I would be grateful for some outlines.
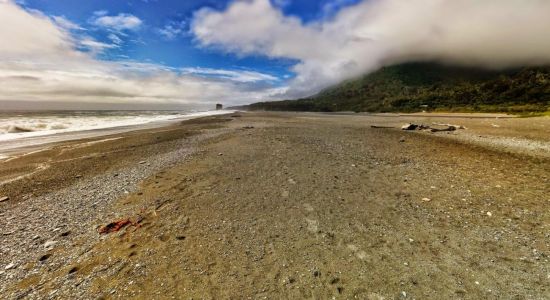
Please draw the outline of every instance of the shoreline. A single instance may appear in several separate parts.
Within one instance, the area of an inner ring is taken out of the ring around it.
[[[189,120],[167,126],[54,144],[51,148],[1,163],[0,180],[30,172],[42,163],[49,167],[0,187],[0,195],[10,195],[10,200],[0,203],[0,293],[8,298],[117,298],[194,297],[227,298],[236,297],[327,298],[390,298],[403,293],[418,298],[483,298],[515,295],[536,299],[548,294],[544,286],[550,249],[544,234],[550,223],[550,213],[539,208],[548,205],[550,160],[547,156],[549,119],[493,119],[357,116],[314,114],[240,112]],[[469,129],[450,133],[405,132],[398,128],[404,122],[445,122],[449,119]],[[472,138],[481,136],[508,141],[520,138],[544,145],[536,151],[524,146],[508,149]],[[113,221],[129,219],[132,224],[115,233],[100,235],[97,229]],[[372,125],[394,127],[376,130]]]
[[[182,121],[206,117],[233,113],[235,111],[229,110],[211,111],[195,113],[190,113],[187,115],[171,119],[152,121],[151,122],[100,128],[80,130],[52,133],[44,132],[40,135],[29,137],[25,137],[0,141],[0,160],[8,158],[13,155],[22,154],[26,151],[34,151],[56,143],[70,141],[102,137],[103,136],[119,134],[139,130],[151,129],[169,126]]]

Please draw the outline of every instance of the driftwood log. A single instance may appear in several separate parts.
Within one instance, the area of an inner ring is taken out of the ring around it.
[[[421,125],[410,123],[402,126],[401,129],[410,131],[417,130],[428,130],[431,132],[447,132],[454,131],[458,129],[466,129],[465,127],[460,125],[444,124],[434,123],[435,125],[442,126],[447,126],[444,128],[436,128],[421,124]]]

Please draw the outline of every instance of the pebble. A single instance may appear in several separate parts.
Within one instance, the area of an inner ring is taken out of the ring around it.
[[[50,249],[54,247],[58,242],[56,241],[47,241],[44,245],[45,248]]]
[[[2,196],[1,198],[0,196],[0,202],[8,201],[10,198],[6,196]]]
[[[428,198],[424,197],[426,198],[422,198],[422,201],[427,202],[432,201],[430,200],[432,199]]]
[[[8,264],[5,268],[5,270],[9,270],[17,268],[15,267],[17,266],[13,263]]]
[[[487,214],[487,216],[491,217],[492,215],[492,213],[490,212],[485,213]]]

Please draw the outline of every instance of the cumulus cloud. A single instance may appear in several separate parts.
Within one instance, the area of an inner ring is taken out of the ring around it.
[[[103,61],[95,58],[92,52],[84,52],[77,50],[83,47],[95,48],[97,50],[116,46],[100,43],[91,39],[75,38],[69,32],[50,18],[39,13],[30,12],[10,1],[0,0],[0,18],[3,26],[0,26],[0,41],[11,41],[0,46],[0,107],[9,101],[29,102],[38,103],[48,103],[54,101],[58,103],[104,103],[120,107],[131,108],[138,105],[155,103],[164,107],[175,107],[181,105],[191,105],[195,107],[211,107],[212,103],[221,101],[227,104],[240,104],[248,101],[259,100],[284,91],[279,88],[267,87],[258,81],[242,79],[252,77],[271,79],[267,74],[244,72],[240,76],[239,71],[221,76],[203,76],[212,71],[208,70],[201,74],[197,71],[180,70],[157,64],[131,61]],[[114,36],[110,39],[116,41]]]
[[[455,64],[481,66],[489,68],[499,68],[550,63],[550,40],[547,36],[550,25],[550,1],[544,0],[521,1],[517,0],[367,0],[342,9],[330,17],[316,22],[304,23],[296,17],[284,15],[282,11],[268,0],[235,1],[222,12],[207,8],[195,13],[190,29],[201,46],[217,48],[242,55],[259,54],[274,58],[290,58],[299,61],[293,68],[297,75],[290,87],[288,96],[305,96],[344,79],[372,71],[383,65],[406,61],[438,61]]]
[[[118,31],[127,30],[135,30],[139,29],[142,24],[142,20],[135,16],[131,14],[121,13],[117,15],[113,16],[106,15],[104,10],[96,13],[96,17],[91,20],[91,24],[101,27]]]

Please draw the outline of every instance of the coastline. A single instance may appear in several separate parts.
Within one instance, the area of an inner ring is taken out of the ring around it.
[[[125,133],[125,132],[163,127],[183,121],[198,118],[233,113],[233,110],[222,110],[220,111],[210,111],[186,114],[187,115],[142,123],[131,124],[82,130],[64,131],[59,132],[37,131],[35,136],[23,137],[14,139],[0,140],[0,160],[8,158],[13,155],[25,154],[25,152],[36,151],[40,149],[44,149],[45,145],[68,141],[95,138],[103,136]]]
[[[413,116],[389,117],[290,113],[253,113],[228,114],[185,121],[165,126],[53,144],[44,150],[1,163],[0,181],[27,173],[32,175],[0,186],[0,196],[8,195],[11,199],[0,204],[0,251],[1,293],[9,298],[50,298],[185,297],[214,298],[279,296],[283,298],[323,297],[358,298],[395,297],[404,293],[421,298],[480,298],[518,295],[527,298],[544,298],[549,292],[545,286],[549,248],[547,237],[550,215],[539,208],[548,205],[550,119],[476,119],[442,116]],[[459,123],[469,129],[450,133],[403,132],[398,126],[411,121],[422,123]],[[98,235],[97,227],[126,217],[140,226],[127,226],[117,233]],[[506,148],[492,140],[502,140],[514,146]],[[376,129],[372,125],[395,127]],[[32,172],[47,163],[48,168]]]

